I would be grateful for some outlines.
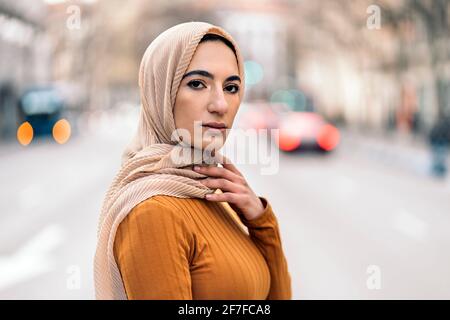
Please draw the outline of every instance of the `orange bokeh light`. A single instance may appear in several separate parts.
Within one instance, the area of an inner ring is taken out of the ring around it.
[[[323,149],[327,151],[329,151],[335,148],[338,144],[340,139],[340,135],[339,130],[335,127],[331,125],[327,124],[328,125],[325,125],[321,128],[317,138],[317,142],[319,146]]]
[[[69,122],[65,119],[60,119],[62,120],[57,121],[53,127],[52,134],[53,132],[53,137],[58,144],[63,144],[67,142],[71,135],[71,127]]]
[[[282,130],[280,130],[280,131],[276,136],[276,141],[280,149],[284,151],[292,151],[299,147],[301,143],[301,138],[298,136],[287,133]]]
[[[17,131],[17,139],[19,143],[25,146],[31,143],[34,133],[33,129],[30,123],[28,122],[23,122],[19,127]]]

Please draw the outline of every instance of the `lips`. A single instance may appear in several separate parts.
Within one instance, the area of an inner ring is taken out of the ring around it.
[[[224,130],[228,128],[227,127],[224,123],[216,122],[210,122],[206,123],[203,123],[202,126],[207,128],[216,129]]]

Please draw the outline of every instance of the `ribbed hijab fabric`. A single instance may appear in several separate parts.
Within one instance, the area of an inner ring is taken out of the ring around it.
[[[176,96],[182,77],[186,71],[201,39],[207,33],[218,34],[229,40],[235,48],[239,71],[242,83],[239,92],[241,102],[244,92],[244,71],[243,58],[235,40],[223,28],[207,23],[194,21],[176,25],[161,33],[147,48],[140,64],[139,79],[141,106],[137,132],[123,154],[121,167],[114,179],[104,199],[99,221],[97,235],[97,245],[94,262],[95,299],[127,299],[121,275],[114,257],[113,249],[116,232],[120,223],[137,204],[155,195],[167,195],[183,198],[204,198],[205,194],[215,192],[197,180],[206,176],[192,171],[192,164],[205,163],[216,166],[226,160],[218,151],[213,156],[198,149],[192,148],[181,141],[176,131],[173,113],[173,108]]]

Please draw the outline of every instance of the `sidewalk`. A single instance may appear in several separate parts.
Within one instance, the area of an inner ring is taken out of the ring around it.
[[[346,150],[373,161],[401,169],[407,170],[416,174],[423,176],[431,177],[431,170],[432,156],[430,147],[424,137],[402,134],[397,132],[375,133],[361,132],[345,128],[341,128],[342,138],[342,145]],[[449,174],[444,179],[450,184]],[[450,165],[448,157],[446,162]]]

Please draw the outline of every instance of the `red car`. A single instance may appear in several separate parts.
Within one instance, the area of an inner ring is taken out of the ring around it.
[[[239,118],[237,121],[240,128],[247,129],[254,129],[258,130],[263,129],[271,129],[277,127],[277,121],[278,117],[276,112],[274,112],[274,108],[272,105],[265,102],[255,102],[253,103],[245,103],[241,104],[240,109],[238,114]]]
[[[339,143],[340,137],[339,130],[334,126],[326,122],[321,115],[313,112],[289,112],[279,119],[278,127],[279,131],[277,136],[275,137],[275,141],[280,149],[287,152],[296,150],[301,147],[317,147],[324,151],[330,151],[336,148]]]

